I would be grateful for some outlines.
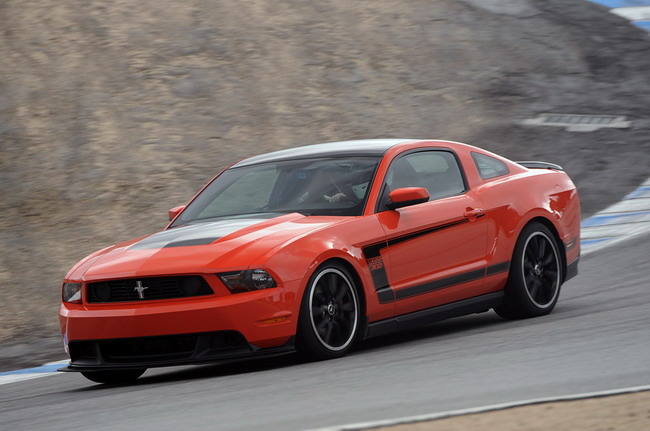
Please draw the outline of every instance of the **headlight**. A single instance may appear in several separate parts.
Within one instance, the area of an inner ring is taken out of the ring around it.
[[[233,293],[238,293],[258,290],[276,287],[277,285],[274,279],[267,271],[260,269],[254,269],[248,270],[217,274],[229,290]]]
[[[64,302],[72,303],[76,303],[80,304],[82,302],[81,297],[81,293],[82,283],[64,283],[63,285],[62,298]]]

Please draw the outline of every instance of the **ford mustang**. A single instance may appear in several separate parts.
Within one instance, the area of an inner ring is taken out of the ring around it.
[[[576,187],[560,166],[542,162],[514,162],[479,148],[455,142],[436,140],[387,139],[339,142],[298,147],[248,158],[227,168],[206,185],[188,204],[169,210],[170,223],[162,232],[107,247],[83,259],[63,279],[60,325],[70,364],[61,371],[78,371],[92,381],[103,383],[127,382],[138,378],[147,368],[209,362],[259,355],[273,355],[294,351],[311,361],[345,356],[360,340],[444,319],[492,310],[507,320],[550,314],[558,300],[561,284],[578,273],[580,208]]]

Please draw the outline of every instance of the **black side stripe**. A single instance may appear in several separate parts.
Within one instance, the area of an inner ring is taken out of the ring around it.
[[[418,285],[396,291],[397,300],[423,294],[471,281],[483,278],[485,275],[485,269],[480,269],[463,273],[453,276]]]
[[[379,252],[384,248],[448,228],[468,222],[470,221],[464,218],[459,220],[441,225],[434,226],[426,229],[402,236],[395,237],[385,241],[368,245],[362,248],[363,254],[371,273],[375,289],[382,303],[387,302],[391,302],[395,300],[393,292],[389,285],[383,259]]]
[[[424,230],[405,235],[406,236],[396,237],[388,240],[388,246],[394,245],[403,242],[407,241],[432,233],[445,229],[469,222],[470,219],[464,218],[456,221],[428,228]]]
[[[368,245],[362,248],[363,254],[369,268],[379,302],[383,304],[410,297],[423,294],[485,277],[507,271],[511,262],[504,262],[493,265],[485,269],[475,270],[453,276],[414,286],[395,292],[389,284],[384,262],[381,253],[382,249],[432,233],[468,222],[468,219],[461,219],[456,221],[432,227],[406,235],[392,238],[381,242]]]
[[[377,291],[378,298],[380,303],[387,303],[447,288],[456,285],[480,279],[492,275],[504,272],[509,269],[510,262],[504,262],[490,266],[485,269],[481,269],[470,271],[445,278],[436,280],[396,291],[393,290],[390,285]]]
[[[508,261],[500,263],[488,267],[486,271],[486,276],[489,276],[504,272],[509,270],[510,263],[511,262]]]
[[[396,301],[395,293],[393,289],[389,286],[384,289],[376,291],[380,303],[385,304],[383,303],[388,303]]]
[[[378,243],[366,246],[362,249],[367,264],[370,270],[376,292],[380,298],[380,302],[387,302],[394,301],[394,295],[393,295],[389,285],[383,259],[380,254],[380,250],[388,246],[387,242]],[[389,298],[385,293],[382,295],[378,292],[388,290],[391,296],[392,294],[392,298]]]

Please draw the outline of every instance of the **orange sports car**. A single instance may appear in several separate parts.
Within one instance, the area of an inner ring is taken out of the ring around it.
[[[562,283],[576,275],[579,257],[580,205],[575,185],[559,166],[542,162],[514,162],[476,147],[450,141],[430,140],[383,139],[328,143],[288,149],[246,159],[222,171],[186,205],[169,210],[170,223],[162,232],[107,247],[79,261],[64,278],[59,316],[65,347],[72,361],[62,371],[78,371],[92,381],[106,383],[134,380],[150,367],[203,363],[247,356],[276,354],[293,351],[313,360],[341,357],[362,339],[462,315],[493,310],[507,320],[549,314],[557,302]]]

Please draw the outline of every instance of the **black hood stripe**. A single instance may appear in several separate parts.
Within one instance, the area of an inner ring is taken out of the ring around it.
[[[207,238],[201,238],[186,240],[177,241],[169,243],[162,248],[178,247],[189,246],[204,245],[209,244],[216,241],[222,237],[209,237]]]
[[[210,244],[226,236],[245,228],[282,215],[281,213],[271,217],[230,218],[176,227],[154,234],[132,245],[130,250],[157,249]]]

